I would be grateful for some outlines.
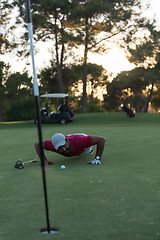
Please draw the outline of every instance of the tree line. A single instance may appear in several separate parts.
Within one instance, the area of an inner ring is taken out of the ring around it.
[[[102,0],[98,1],[90,0],[32,0],[31,3],[35,44],[40,41],[46,42],[52,48],[54,53],[49,66],[41,70],[38,77],[39,81],[40,92],[44,93],[49,92],[68,92],[74,99],[75,110],[86,113],[90,104],[98,106],[97,110],[118,111],[121,102],[126,102],[140,112],[143,111],[147,112],[149,102],[153,102],[154,106],[158,109],[159,87],[159,32],[154,21],[149,20],[142,18],[140,1],[136,0],[118,1]],[[18,56],[23,58],[28,56],[28,36],[24,1],[20,0],[13,0],[8,3],[4,0],[2,0],[0,5],[1,17],[0,19],[3,30],[0,36],[0,51],[2,55],[7,51],[12,51],[15,49]],[[4,115],[8,117],[12,115],[10,111],[14,113],[15,105],[21,102],[22,108],[25,101],[33,102],[32,95],[32,80],[25,71],[23,74],[17,73],[9,73],[9,68],[1,61],[1,74],[0,78],[1,100],[1,110],[5,111]],[[125,49],[130,61],[136,65],[135,69],[127,72],[122,72],[110,83],[106,71],[102,67],[95,64],[88,63],[88,56],[89,52],[102,53],[106,52],[110,41],[114,42]],[[107,93],[104,97],[104,101],[100,103],[98,99],[94,99],[94,93],[99,85],[102,87],[106,86]],[[14,35],[15,27],[21,26],[25,30],[18,39]],[[13,9],[17,11],[17,16],[13,25],[9,20]],[[73,53],[75,48],[80,49],[82,51],[82,59]],[[80,83],[83,87],[82,95],[75,97]],[[90,83],[92,90],[90,95],[87,94],[87,84]],[[70,58],[72,58],[72,63],[68,63]],[[9,27],[8,31],[5,31],[7,25]],[[30,110],[30,114],[26,113],[28,117],[32,114]],[[14,102],[14,109],[12,105]]]

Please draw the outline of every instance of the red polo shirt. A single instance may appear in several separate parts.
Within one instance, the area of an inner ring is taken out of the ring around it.
[[[48,151],[52,151],[60,154],[64,156],[70,157],[79,155],[84,152],[85,149],[92,146],[92,141],[90,136],[86,136],[80,135],[75,134],[75,135],[64,136],[68,139],[72,149],[71,153],[67,155],[62,154],[57,151],[54,147],[51,140],[48,140],[44,141],[44,149]]]

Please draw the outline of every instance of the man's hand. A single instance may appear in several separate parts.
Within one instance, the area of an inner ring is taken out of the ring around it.
[[[36,151],[38,156],[39,156],[39,157],[41,161],[40,147],[39,142],[38,142],[34,144],[35,148]],[[54,164],[54,162],[50,161],[48,161],[45,155],[43,156],[44,160],[44,165],[46,166]]]
[[[56,164],[54,162],[50,161],[46,161],[44,162],[45,166]]]
[[[100,160],[95,159],[93,160],[88,162],[88,164],[93,164],[91,165],[96,164],[101,164]]]

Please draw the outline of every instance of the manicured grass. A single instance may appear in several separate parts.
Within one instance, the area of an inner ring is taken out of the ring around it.
[[[51,226],[59,228],[59,233],[54,235],[44,235],[39,232],[40,228],[46,227],[46,222],[43,189],[40,163],[28,164],[24,169],[20,170],[14,168],[15,162],[19,159],[26,161],[37,157],[33,145],[38,140],[37,128],[32,121],[8,124],[0,123],[0,150],[1,154],[0,167],[0,189],[1,193],[0,204],[1,219],[0,230],[0,240],[41,240],[45,239],[68,240],[154,240],[160,239],[160,216],[159,212],[160,206],[160,176],[159,172],[160,166],[160,114],[136,114],[135,119],[130,119],[123,113],[96,113],[94,114],[77,114],[74,122],[65,125],[53,124],[45,124],[42,126],[43,134],[43,139],[48,139],[56,132],[61,132],[65,134],[83,132],[89,135],[100,135],[106,137],[106,144],[102,160],[102,165],[93,166],[85,164],[89,161],[93,159],[94,155],[82,157],[65,158],[54,153],[49,152],[45,153],[49,160],[55,161],[56,165],[46,167],[47,187],[48,193],[50,220]],[[65,170],[59,169],[62,164],[66,166]]]

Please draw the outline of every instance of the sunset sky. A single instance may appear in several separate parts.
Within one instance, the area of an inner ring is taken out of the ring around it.
[[[121,71],[126,70],[131,70],[134,66],[132,63],[131,65],[125,56],[125,55],[124,51],[117,46],[113,46],[111,50],[106,54],[101,55],[97,54],[93,54],[89,53],[88,58],[89,56],[89,62],[96,63],[103,66],[110,74],[112,72],[114,76]],[[160,6],[160,0],[142,0],[143,7],[145,10],[145,6],[150,3],[151,5],[150,9],[144,11],[144,15],[152,18],[155,17],[157,21],[157,26],[160,26],[160,16],[159,12]],[[48,48],[50,47],[43,43],[40,43],[42,44],[38,46],[40,53],[35,55],[35,60],[37,71],[41,69],[48,61],[51,57],[51,53],[48,52]],[[14,71],[22,71],[25,67],[26,63],[24,61],[20,60],[19,61],[13,53],[7,55],[1,56],[2,60],[10,63],[11,65],[11,69]],[[28,69],[32,71],[32,67],[27,66],[27,70]]]

